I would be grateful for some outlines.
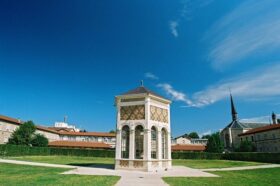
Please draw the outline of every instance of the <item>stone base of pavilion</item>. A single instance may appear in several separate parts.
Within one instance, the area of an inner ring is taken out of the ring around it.
[[[165,159],[163,160],[146,160],[132,159],[134,160],[126,159],[116,159],[115,162],[115,169],[118,170],[133,170],[149,172],[165,171],[173,169],[172,168],[172,160]]]

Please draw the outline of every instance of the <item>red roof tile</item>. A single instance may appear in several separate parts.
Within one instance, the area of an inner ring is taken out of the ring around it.
[[[117,135],[113,133],[99,132],[66,132],[62,131],[58,133],[62,135],[78,136],[90,136],[105,137],[114,137]]]
[[[204,151],[206,148],[206,146],[202,145],[185,144],[183,144],[185,145],[176,144],[178,145],[172,145],[171,147],[172,151]]]
[[[9,122],[16,124],[21,124],[21,121],[19,119],[11,118],[6,116],[0,115],[0,120],[1,120]]]
[[[269,125],[262,127],[255,128],[248,131],[242,134],[239,134],[239,136],[242,136],[251,134],[263,132],[273,130],[280,129],[280,124],[271,124],[273,125]]]
[[[49,142],[48,146],[53,147],[60,147],[77,148],[92,148],[107,149],[111,148],[111,146],[107,144],[100,142],[93,142],[77,141],[52,141],[54,142]]]

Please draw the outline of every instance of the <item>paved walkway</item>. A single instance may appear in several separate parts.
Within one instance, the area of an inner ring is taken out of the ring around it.
[[[264,165],[249,166],[237,167],[222,168],[218,168],[202,169],[199,170],[203,171],[227,171],[242,170],[260,169],[265,168],[273,168],[280,167],[280,164],[266,164]]]
[[[182,166],[173,166],[172,170],[167,171],[153,172],[132,171],[126,170],[117,170],[101,168],[87,167],[79,167],[76,169],[65,172],[62,174],[71,174],[94,175],[108,175],[121,176],[121,177],[120,181],[115,185],[118,186],[129,186],[133,185],[142,186],[167,186],[167,184],[160,178],[165,177],[217,177],[217,175],[212,174],[196,169],[194,169]]]

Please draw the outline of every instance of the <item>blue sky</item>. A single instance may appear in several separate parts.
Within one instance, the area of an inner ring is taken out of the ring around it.
[[[249,121],[269,121],[268,117],[272,111],[280,113],[280,37],[280,2],[275,0],[257,1],[188,0],[170,1],[163,0],[147,1],[131,1],[127,0],[113,1],[74,1],[70,0],[26,1],[5,0],[0,2],[0,77],[1,81],[0,104],[0,114],[32,121],[38,124],[51,125],[56,121],[61,121],[66,114],[70,123],[91,131],[108,131],[115,128],[115,119],[114,96],[139,86],[142,79],[145,86],[174,101],[171,109],[172,132],[173,136],[195,131],[201,134],[217,131],[227,125],[230,121],[229,89],[231,89],[240,118]]]

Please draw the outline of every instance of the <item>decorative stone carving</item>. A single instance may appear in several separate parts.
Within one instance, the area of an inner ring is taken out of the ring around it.
[[[158,122],[168,123],[168,110],[166,109],[161,108],[151,105],[150,108],[150,119],[154,121],[160,121]]]
[[[159,162],[155,161],[153,161],[152,164],[153,167],[158,167],[159,166]]]
[[[129,165],[129,161],[127,160],[120,160],[119,164],[120,162],[120,167],[128,167]]]
[[[139,168],[143,167],[143,161],[133,161],[133,167],[135,168]]]
[[[143,105],[136,105],[132,106],[122,106],[120,110],[121,120],[141,120],[145,119],[145,106]]]

